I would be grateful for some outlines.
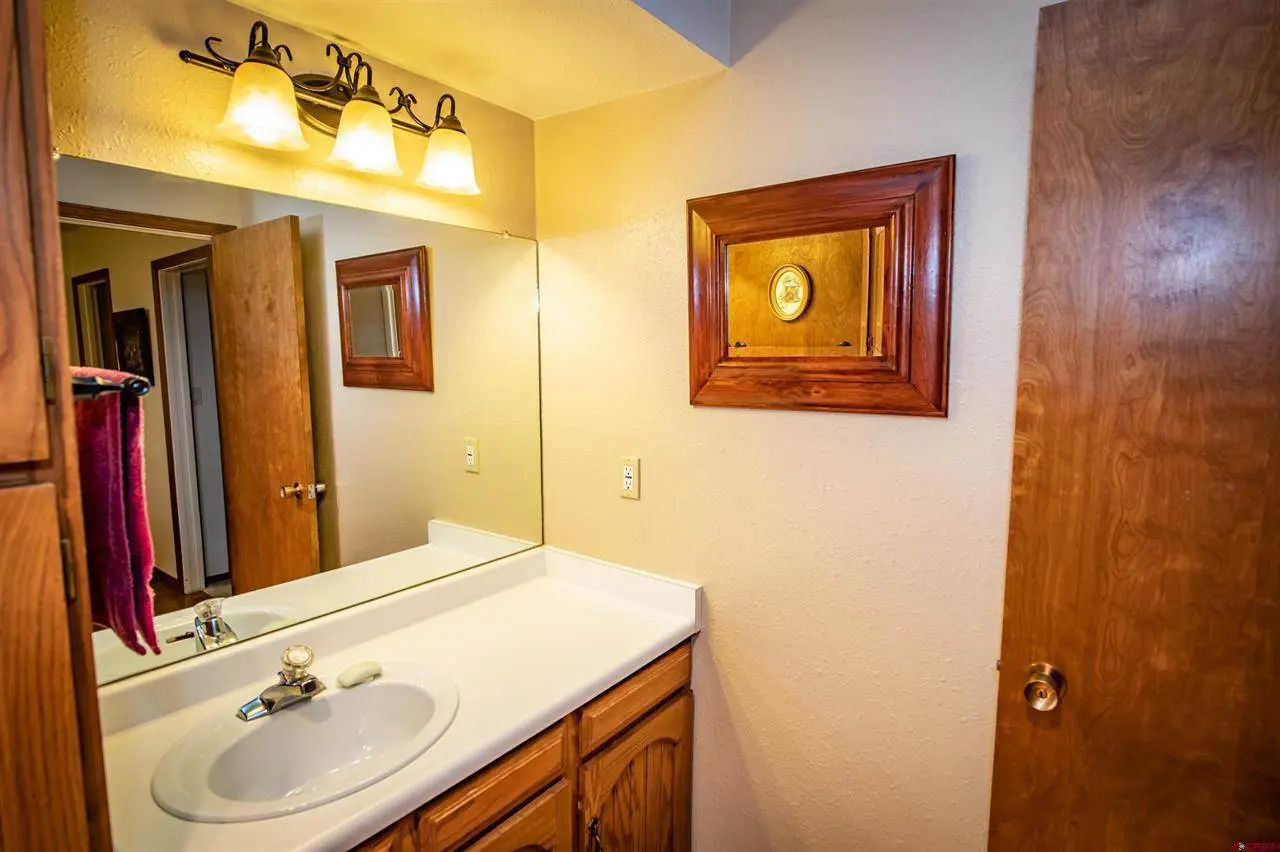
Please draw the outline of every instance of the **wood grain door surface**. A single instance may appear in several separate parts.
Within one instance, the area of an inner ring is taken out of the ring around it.
[[[693,695],[685,691],[582,764],[580,834],[586,849],[613,852],[688,852],[691,844],[691,787]],[[593,832],[599,836],[599,846],[594,846]]]
[[[210,293],[232,582],[236,595],[317,573],[319,566],[317,506],[313,498],[281,498],[280,487],[297,483],[305,486],[315,480],[308,362],[298,218],[290,216],[214,236]]]
[[[573,852],[574,795],[569,782],[561,781],[504,821],[467,848],[472,852]]]
[[[49,438],[44,395],[36,274],[28,177],[27,128],[23,114],[23,77],[14,3],[0,3],[0,60],[3,74],[0,110],[0,153],[4,203],[0,208],[0,319],[0,387],[5,395],[4,416],[0,418],[0,464],[40,460],[49,457]]]
[[[1273,0],[1073,0],[1042,10],[1033,134],[1029,226],[990,847],[1005,850],[1223,850],[1254,841],[1280,841],[1280,319],[1280,4]],[[1025,666],[1047,661],[1064,672],[1068,687],[1055,711],[1037,713],[1024,701]]]
[[[34,850],[83,850],[89,848],[84,782],[81,772],[81,749],[74,702],[59,699],[74,681],[61,552],[59,546],[58,493],[52,482],[20,487],[0,488],[0,792],[0,851],[27,852]]]

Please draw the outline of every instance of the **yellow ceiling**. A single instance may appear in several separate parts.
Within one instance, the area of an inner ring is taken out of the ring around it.
[[[630,0],[324,0],[235,0],[238,4],[275,19],[292,24],[536,120],[679,83],[723,70],[723,65]],[[376,81],[383,90],[395,82],[384,78]]]

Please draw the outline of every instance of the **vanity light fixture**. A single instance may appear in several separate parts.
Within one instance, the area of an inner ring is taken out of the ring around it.
[[[416,183],[425,187],[455,194],[478,195],[480,190],[476,182],[470,141],[455,114],[456,105],[452,95],[446,94],[438,100],[434,127],[429,138],[423,166]],[[446,98],[449,102],[449,114],[442,117],[442,109]]]
[[[427,138],[427,150],[417,183],[432,190],[474,196],[481,192],[475,180],[471,143],[455,113],[456,103],[452,94],[443,94],[437,102],[434,124],[423,123],[413,112],[417,97],[397,86],[390,90],[396,105],[389,110],[373,85],[373,69],[358,52],[346,52],[334,42],[327,45],[326,56],[335,56],[337,67],[331,75],[311,73],[290,74],[281,66],[281,56],[294,59],[287,45],[271,46],[265,21],[256,21],[250,29],[248,57],[240,63],[220,54],[215,48],[222,40],[212,36],[205,39],[206,55],[183,49],[179,54],[181,61],[234,77],[231,95],[219,132],[239,142],[275,150],[295,151],[307,148],[299,120],[337,140],[327,162],[362,172],[395,176],[402,174],[395,150],[394,128]]]
[[[397,158],[391,117],[372,83],[372,68],[362,60],[357,66],[354,76],[358,81],[362,68],[367,74],[367,82],[359,87],[342,111],[334,147],[327,162],[359,171],[399,177],[403,174]]]
[[[233,84],[225,114],[217,129],[221,134],[237,141],[274,150],[297,151],[308,147],[300,126],[292,81],[280,62],[281,53],[293,61],[290,49],[285,44],[274,48],[269,44],[266,24],[257,21],[251,29],[248,55],[244,62],[233,66]]]

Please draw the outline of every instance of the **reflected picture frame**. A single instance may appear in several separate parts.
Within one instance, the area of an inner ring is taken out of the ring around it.
[[[112,327],[118,370],[141,376],[154,386],[155,380],[150,323],[148,312],[144,307],[114,312],[112,316]]]
[[[337,260],[335,264],[342,359],[343,382],[345,386],[434,392],[434,372],[429,283],[429,254],[425,245],[411,248]],[[394,309],[397,314],[391,324],[399,333],[398,350],[390,355],[363,355],[356,352],[351,294],[358,289],[390,287],[395,292]]]

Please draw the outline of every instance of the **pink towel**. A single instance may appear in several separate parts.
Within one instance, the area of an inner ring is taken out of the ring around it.
[[[153,652],[160,654],[154,626],[154,608],[150,584],[154,568],[154,555],[147,514],[143,460],[143,420],[139,397],[125,391],[76,400],[75,409],[82,496],[85,520],[93,617],[109,626],[130,649],[141,655],[147,652],[138,639],[139,632]],[[121,381],[131,374],[98,368],[72,367],[72,376],[98,378],[111,382]]]

